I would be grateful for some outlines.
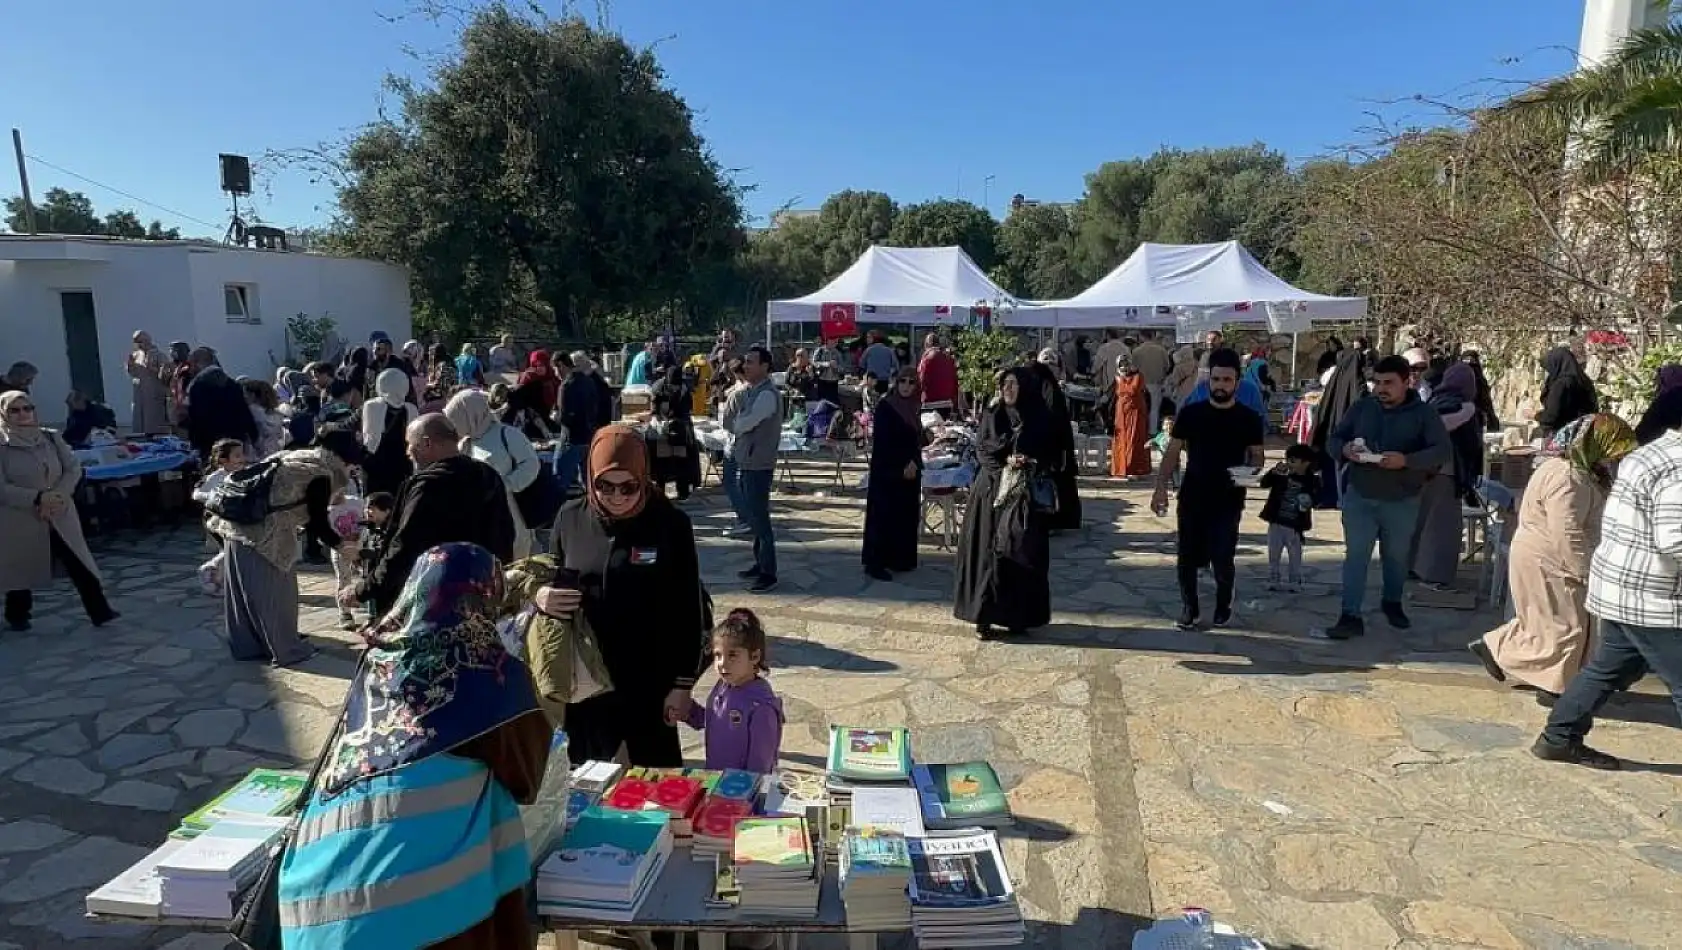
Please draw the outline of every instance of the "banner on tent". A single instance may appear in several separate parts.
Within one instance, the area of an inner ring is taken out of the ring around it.
[[[1222,329],[1224,323],[1220,315],[1227,307],[1201,308],[1178,307],[1173,310],[1177,343],[1199,343],[1206,332]]]
[[[853,335],[857,330],[857,306],[852,303],[823,303],[820,309],[820,334],[822,339],[830,340]]]
[[[1272,333],[1291,333],[1306,332],[1312,329],[1313,321],[1306,303],[1302,301],[1276,303],[1270,302],[1265,305],[1268,325]]]

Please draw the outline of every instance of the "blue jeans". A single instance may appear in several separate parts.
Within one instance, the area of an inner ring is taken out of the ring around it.
[[[727,454],[722,463],[720,471],[721,479],[728,503],[734,517],[735,525],[745,524],[747,520],[744,510],[740,485],[740,473],[733,458]]]
[[[570,492],[579,485],[583,451],[582,446],[570,445],[560,453],[555,463],[555,477],[563,492]]]
[[[1595,649],[1589,661],[1571,681],[1550,712],[1542,736],[1550,745],[1561,746],[1580,743],[1593,726],[1593,717],[1615,693],[1629,688],[1649,672],[1656,674],[1667,686],[1678,712],[1682,714],[1682,629],[1641,627],[1600,619]]]
[[[1375,541],[1379,547],[1382,575],[1382,599],[1386,602],[1400,603],[1408,572],[1412,541],[1420,505],[1418,496],[1394,500],[1378,500],[1367,498],[1350,488],[1342,495],[1341,502],[1346,551],[1342,580],[1342,615],[1361,616],[1369,566]]]
[[[738,472],[739,492],[743,515],[752,532],[755,567],[763,578],[772,579],[777,577],[775,542],[769,511],[770,495],[774,477],[774,470],[743,470]]]

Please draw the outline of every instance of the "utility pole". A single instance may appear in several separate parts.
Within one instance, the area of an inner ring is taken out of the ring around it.
[[[986,175],[983,180],[983,200],[982,207],[990,212],[989,202],[990,192],[990,184],[997,177],[994,175]]]
[[[26,229],[30,235],[38,234],[35,211],[29,186],[28,174],[20,129],[13,128],[11,132],[20,183],[23,206],[23,216]]]

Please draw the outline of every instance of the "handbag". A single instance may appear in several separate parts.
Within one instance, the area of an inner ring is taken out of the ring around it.
[[[1059,507],[1058,495],[1055,483],[1051,477],[1044,475],[1033,475],[1028,482],[1028,496],[1031,507],[1035,512],[1043,514],[1055,514]]]
[[[248,890],[229,926],[229,931],[234,940],[247,950],[282,950],[278,895],[279,871],[284,857],[295,835],[303,809],[315,793],[322,772],[343,729],[351,693],[348,687],[333,729],[318,755],[305,784],[291,808],[295,816],[280,836],[278,846],[272,850],[262,871]],[[366,661],[364,653],[350,679],[354,685]]]

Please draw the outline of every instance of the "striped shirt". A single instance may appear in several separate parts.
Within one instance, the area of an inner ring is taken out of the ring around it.
[[[1669,431],[1653,442],[1640,448],[1622,460],[1617,477],[1604,509],[1600,541],[1591,561],[1586,608],[1597,617],[1634,626],[1654,628],[1682,628],[1682,432]]]

